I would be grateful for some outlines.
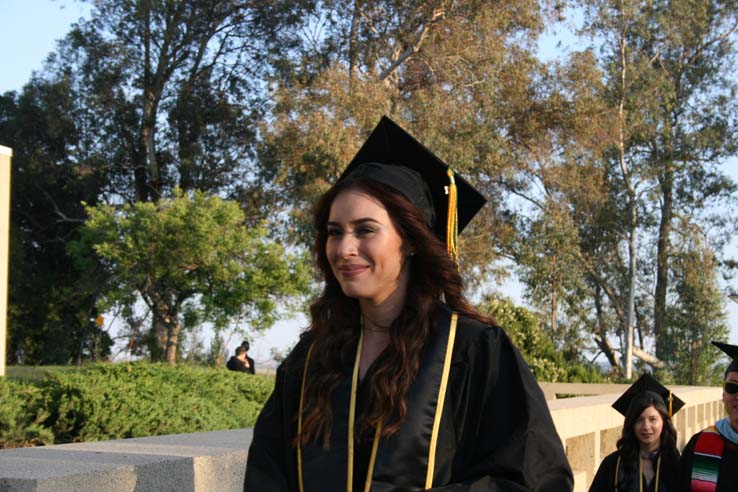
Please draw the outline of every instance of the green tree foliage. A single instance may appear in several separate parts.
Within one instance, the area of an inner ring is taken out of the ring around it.
[[[146,1],[93,1],[91,17],[76,24],[47,63],[46,76],[52,80],[67,79],[74,95],[87,111],[76,121],[111,174],[105,190],[130,202],[155,200],[170,193],[175,187],[236,194],[248,176],[246,162],[255,133],[255,120],[261,109],[259,79],[269,40],[284,17],[278,4],[257,7],[248,2],[155,0]]]
[[[679,230],[677,253],[674,257],[673,291],[676,301],[668,307],[665,326],[666,335],[663,341],[663,349],[668,355],[668,367],[676,381],[693,385],[717,385],[722,381],[724,368],[714,364],[722,354],[709,341],[714,340],[726,340],[729,333],[722,300],[723,296],[717,285],[718,264],[714,252],[705,242],[703,233],[695,227],[685,223]]]
[[[735,86],[732,61],[735,54],[735,30],[738,28],[738,11],[732,2],[710,1],[708,2],[677,1],[650,2],[584,2],[588,7],[588,31],[602,40],[600,63],[606,89],[602,95],[611,107],[618,107],[620,138],[612,143],[621,148],[617,158],[611,158],[611,165],[629,169],[629,173],[623,172],[623,197],[627,188],[637,186],[627,180],[639,180],[644,193],[639,196],[627,190],[631,211],[637,207],[646,216],[641,220],[631,220],[627,227],[632,231],[637,228],[648,242],[643,250],[657,257],[654,265],[655,283],[643,282],[648,290],[644,294],[653,296],[653,303],[646,309],[652,313],[652,325],[645,330],[655,338],[655,354],[660,359],[667,360],[677,355],[664,350],[670,338],[663,332],[669,329],[663,324],[671,288],[669,285],[681,263],[673,265],[675,230],[674,223],[687,217],[688,228],[699,222],[708,222],[709,214],[703,212],[734,193],[736,186],[718,171],[717,165],[736,152]],[[726,230],[716,230],[710,240],[719,248]],[[720,293],[714,290],[713,304],[719,302]]]
[[[515,148],[530,130],[528,119],[537,114],[534,85],[538,64],[532,53],[536,36],[543,24],[539,4],[525,0],[506,2],[461,1],[368,2],[339,0],[319,2],[305,10],[300,32],[313,34],[293,37],[300,43],[275,61],[275,75],[272,80],[274,105],[271,118],[262,125],[264,140],[259,156],[265,194],[274,196],[271,204],[288,207],[287,237],[307,242],[307,206],[335,180],[383,113],[390,115],[487,193],[492,202],[465,234],[461,243],[466,270],[475,265],[480,273],[490,267],[497,252],[491,236],[504,234],[504,224],[496,214],[499,197],[498,180],[517,164]]]
[[[265,229],[244,226],[244,215],[237,203],[199,192],[188,194],[179,191],[173,199],[161,199],[158,203],[140,202],[120,208],[104,205],[86,208],[89,218],[81,230],[81,239],[70,246],[82,269],[87,272],[90,282],[96,282],[100,273],[109,280],[102,290],[102,303],[107,308],[117,305],[132,309],[138,299],[145,303],[161,330],[155,333],[159,340],[150,346],[152,357],[174,363],[177,359],[177,348],[183,328],[209,322],[218,330],[237,320],[257,330],[271,326],[280,315],[287,313],[287,300],[303,293],[307,287],[307,278],[299,258],[286,252],[282,246],[268,239]],[[100,262],[90,255],[91,248]],[[156,351],[157,347],[165,348],[161,354]]]
[[[549,382],[601,382],[605,379],[595,368],[576,362],[566,361],[562,353],[556,349],[550,337],[540,328],[537,316],[532,312],[522,307],[516,306],[510,301],[488,297],[481,303],[480,310],[492,316],[501,327],[503,327],[520,351],[538,380]]]
[[[21,94],[9,93],[0,97],[0,143],[14,148],[12,242],[8,360],[20,363],[63,363],[108,357],[111,338],[91,321],[97,317],[97,288],[81,283],[80,273],[66,253],[65,243],[76,238],[85,217],[81,203],[131,203],[170,195],[173,189],[202,190],[243,198],[251,223],[258,224],[258,205],[248,200],[250,152],[256,130],[255,120],[262,110],[260,76],[269,47],[281,24],[292,22],[286,2],[251,3],[223,1],[187,1],[158,0],[145,2],[129,1],[91,1],[91,17],[76,24]],[[98,283],[106,283],[99,272]]]
[[[93,323],[97,315],[95,292],[84,288],[80,282],[81,274],[65,251],[65,243],[74,238],[84,215],[81,201],[96,204],[105,179],[104,171],[88,158],[74,120],[80,109],[66,81],[50,82],[34,77],[19,94],[12,92],[0,96],[0,143],[12,147],[14,151],[12,168],[8,332],[8,361],[22,364],[45,364],[79,362],[90,359],[98,360],[107,356],[112,342],[108,334]]]
[[[546,313],[556,343],[568,353],[572,332],[595,341],[594,350],[604,352],[613,367],[621,371],[626,354],[628,325],[635,330],[634,356],[656,368],[684,355],[666,351],[670,332],[688,327],[664,326],[659,315],[665,305],[679,306],[686,291],[671,287],[669,282],[684,276],[684,263],[674,259],[687,252],[673,227],[678,220],[681,228],[702,224],[706,233],[704,247],[718,255],[731,229],[724,211],[735,205],[735,186],[717,167],[735,153],[736,121],[734,117],[735,87],[730,61],[735,53],[736,7],[728,2],[628,2],[588,1],[576,4],[583,7],[584,33],[592,38],[579,37],[586,49],[550,64],[551,81],[543,87],[562,110],[559,118],[539,132],[516,176],[506,182],[509,192],[522,199],[523,206],[509,208],[515,226],[506,247],[520,268],[530,299]],[[721,305],[720,292],[714,288],[710,291],[712,307]]]
[[[238,200],[261,245],[266,243],[264,226],[272,239],[301,251],[310,242],[309,211],[316,197],[334,182],[382,113],[392,116],[482,190],[491,201],[462,237],[462,269],[473,288],[504,275],[498,259],[512,262],[547,337],[568,362],[583,361],[585,353],[603,352],[616,372],[626,373],[629,328],[634,330],[636,362],[674,371],[674,377],[698,381],[708,353],[700,349],[709,336],[720,336],[720,295],[714,275],[726,273],[722,249],[729,236],[737,189],[718,166],[736,153],[736,82],[732,71],[738,16],[734,1],[581,1],[577,2],[450,0],[416,1],[315,0],[260,2],[94,1],[91,18],[74,26],[38,76],[20,93],[0,97],[0,139],[15,148],[11,331],[11,360],[52,362],[104,357],[110,340],[91,322],[100,306],[118,304],[134,333],[147,334],[153,354],[168,352],[166,334],[205,320],[238,320],[235,307],[222,316],[211,306],[238,298],[237,293],[214,300],[202,288],[180,302],[174,292],[190,292],[181,279],[198,276],[184,263],[167,271],[167,260],[187,257],[173,238],[191,236],[189,222],[173,226],[155,262],[146,256],[154,241],[144,237],[125,253],[154,273],[159,262],[170,291],[152,283],[121,283],[118,255],[101,249],[102,268],[90,259],[73,264],[64,243],[77,238],[86,213],[79,203],[132,204],[109,217],[126,218],[139,202],[167,208],[176,189],[205,192]],[[567,29],[556,21],[570,13],[579,30],[573,52],[544,63],[536,54],[538,37],[546,27]],[[137,297],[148,302],[154,316],[151,333],[131,306]],[[691,272],[701,270],[711,275],[700,284]],[[259,308],[239,311],[251,323]],[[714,321],[701,323],[691,311]]]

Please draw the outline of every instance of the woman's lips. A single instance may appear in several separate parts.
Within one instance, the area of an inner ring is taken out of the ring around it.
[[[369,268],[367,265],[346,265],[339,267],[339,271],[342,277],[347,278],[351,278],[355,277],[359,275]]]

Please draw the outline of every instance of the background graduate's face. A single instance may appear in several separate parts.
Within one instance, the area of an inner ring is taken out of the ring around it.
[[[331,204],[327,226],[326,255],[331,268],[343,291],[347,296],[377,305],[398,294],[403,295],[407,287],[409,276],[406,260],[408,253],[402,239],[384,206],[375,198],[363,192],[349,189],[338,194]]]
[[[660,439],[663,427],[663,419],[657,409],[653,405],[644,409],[634,425],[634,432],[642,447],[651,448],[659,447]]]
[[[738,395],[732,395],[723,391],[723,395],[722,397],[725,409],[733,429],[738,431]],[[728,381],[738,382],[738,372],[734,371],[731,371],[726,374],[725,380]]]

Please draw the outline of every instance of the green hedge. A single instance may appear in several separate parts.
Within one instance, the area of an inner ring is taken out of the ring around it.
[[[273,387],[273,376],[250,376],[225,370],[183,365],[175,366],[144,363],[92,364],[77,371],[50,371],[45,379],[35,382],[0,381],[0,433],[0,441],[7,446],[49,442],[57,443],[100,440],[251,427]],[[40,436],[34,441],[32,436],[40,432]]]
[[[0,378],[0,448],[41,445],[53,442],[54,435],[43,423],[47,416],[41,405],[42,397],[40,389],[32,384],[12,381]]]

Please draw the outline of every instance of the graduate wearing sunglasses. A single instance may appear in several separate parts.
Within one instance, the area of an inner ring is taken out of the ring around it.
[[[617,450],[604,458],[589,489],[590,492],[676,492],[679,466],[679,455],[676,445],[676,433],[671,417],[683,407],[684,403],[649,374],[644,374],[611,406],[625,417],[621,438],[617,441]]]
[[[725,372],[722,399],[727,416],[706,429],[694,435],[685,447],[682,458],[680,481],[680,492],[738,492],[738,346],[713,341],[712,343],[728,355],[732,360]]]

